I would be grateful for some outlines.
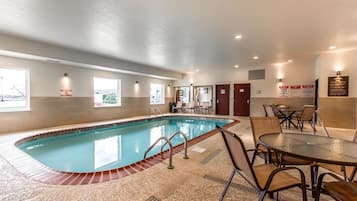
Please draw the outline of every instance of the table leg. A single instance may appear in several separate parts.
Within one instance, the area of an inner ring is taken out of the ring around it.
[[[316,194],[317,185],[318,177],[318,172],[319,166],[317,165],[311,165],[310,168],[311,179],[311,183],[312,197],[314,198]]]

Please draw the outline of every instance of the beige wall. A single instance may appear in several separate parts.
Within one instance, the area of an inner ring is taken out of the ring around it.
[[[353,129],[357,128],[357,106],[356,102],[357,94],[357,67],[357,50],[353,50],[345,51],[340,50],[338,51],[333,51],[320,55],[316,63],[316,68],[318,69],[316,77],[319,78],[319,108],[321,115],[322,119],[326,125],[330,127],[349,128]],[[328,97],[328,77],[336,76],[336,71],[340,68],[342,76],[349,76],[349,97]]]
[[[321,99],[320,97],[319,107],[321,118],[326,126],[329,127],[346,128],[355,129],[356,127],[356,106],[357,98],[344,98],[346,97],[338,98],[322,97]]]
[[[264,116],[265,114],[264,110],[262,106],[264,104],[273,104],[271,103],[278,104],[289,105],[298,108],[303,108],[304,105],[312,105],[314,102],[314,98],[267,98],[257,97],[253,97],[251,100],[250,111],[251,109],[251,115],[249,116]]]
[[[31,111],[25,112],[14,112],[2,113],[0,114],[1,122],[0,133],[4,133],[42,128],[79,123],[92,122],[122,118],[150,114],[150,107],[158,107],[163,112],[168,112],[169,106],[168,107],[169,98],[166,99],[166,104],[162,105],[152,106],[149,103],[149,97],[122,97],[122,107],[93,108],[93,101],[92,97],[31,97]]]
[[[165,85],[165,96],[167,97],[164,105],[152,106],[153,107],[160,107],[162,112],[168,112],[168,104],[171,100],[173,87],[167,85],[172,81],[139,76],[116,73],[75,67],[57,64],[0,56],[0,67],[29,69],[30,75],[30,111],[24,112],[1,112],[0,115],[1,122],[0,127],[0,133],[4,133],[53,126],[58,126],[68,124],[106,120],[132,116],[142,115],[150,113],[149,95],[150,91],[150,83],[160,83]],[[121,80],[122,107],[94,108],[93,99],[93,77],[116,78]],[[63,87],[62,82],[64,72],[69,73],[70,87],[73,91],[73,97],[60,97],[60,89]],[[139,84],[134,83],[139,80]]]

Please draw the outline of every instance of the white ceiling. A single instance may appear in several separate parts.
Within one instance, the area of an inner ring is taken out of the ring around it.
[[[327,50],[329,45],[335,45],[339,48],[357,48],[357,0],[199,0],[60,0],[2,0],[0,6],[0,32],[8,33],[32,39],[85,51],[183,72],[213,68],[232,68],[236,63],[241,66],[262,65],[286,61],[290,59],[297,61],[310,60],[320,53]],[[238,41],[233,38],[237,34],[243,34],[243,39]],[[251,58],[256,54],[261,58],[256,62]]]

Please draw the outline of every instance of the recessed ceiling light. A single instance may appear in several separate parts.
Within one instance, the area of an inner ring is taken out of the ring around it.
[[[237,68],[235,69],[239,68],[239,65],[234,65],[234,68]]]
[[[328,47],[330,48],[328,49],[332,50],[337,48],[338,47],[332,45]]]
[[[254,60],[258,60],[260,58],[258,56],[254,56],[253,58]]]
[[[235,38],[235,39],[239,40],[242,39],[242,35],[238,34],[240,35],[236,35]]]
[[[294,60],[290,59],[289,58],[288,63],[292,63],[293,61]]]

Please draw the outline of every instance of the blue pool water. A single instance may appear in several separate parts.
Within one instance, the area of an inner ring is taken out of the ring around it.
[[[91,172],[108,170],[117,168],[134,163],[143,159],[144,153],[150,145],[156,141],[160,136],[168,136],[174,132],[181,131],[187,134],[188,139],[192,139],[210,131],[214,129],[216,125],[222,126],[231,122],[231,120],[191,117],[167,117],[163,118],[146,120],[101,128],[97,128],[89,130],[69,133],[64,135],[41,138],[23,143],[17,146],[22,150],[47,166],[59,171],[72,172]],[[183,136],[177,135],[172,140],[173,146],[183,143]],[[149,157],[159,152],[161,145],[165,142],[161,141],[148,155]]]

